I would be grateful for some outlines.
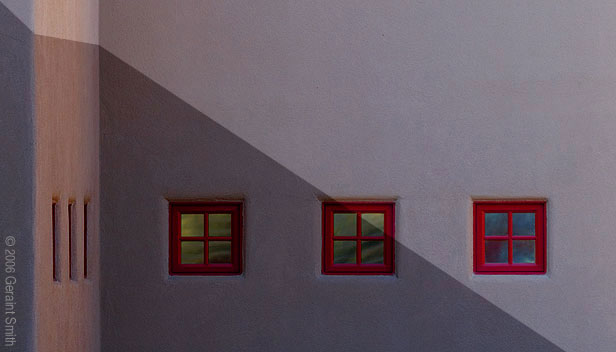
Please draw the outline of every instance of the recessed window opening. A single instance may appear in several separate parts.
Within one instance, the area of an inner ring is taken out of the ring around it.
[[[544,274],[546,270],[546,246],[545,201],[512,201],[502,200],[500,201],[477,201],[474,205],[474,271],[478,274]]]
[[[349,275],[362,274],[393,274],[394,270],[394,203],[388,202],[325,202],[323,206],[323,249],[322,272],[326,274],[345,274]]]
[[[170,207],[170,256],[169,271],[171,275],[236,275],[241,273],[242,253],[242,202],[197,202],[193,203],[171,202]]]

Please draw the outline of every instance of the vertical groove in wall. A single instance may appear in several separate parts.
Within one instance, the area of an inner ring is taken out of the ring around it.
[[[34,221],[36,231],[35,246],[38,252],[35,257],[36,283],[35,299],[37,320],[35,329],[37,351],[95,352],[100,349],[99,329],[100,323],[99,314],[98,235],[99,149],[99,131],[98,46],[67,40],[35,35],[34,40],[36,151],[34,164],[36,168],[36,214]],[[49,201],[52,197],[58,200],[57,235],[59,242],[57,249],[59,282],[54,282],[47,274],[53,259],[49,250],[52,246],[50,232],[51,225],[48,211]],[[79,211],[87,198],[90,206],[90,239],[89,246],[93,255],[88,258],[92,276],[85,279],[85,212]]]

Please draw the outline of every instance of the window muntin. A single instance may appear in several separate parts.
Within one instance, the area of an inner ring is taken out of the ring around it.
[[[545,201],[502,201],[475,201],[474,206],[474,272],[478,274],[544,274],[546,270],[546,248]]]
[[[213,202],[187,203],[171,202],[170,207],[170,275],[232,275],[241,273],[242,251],[241,245],[242,231],[242,204],[238,202]]]
[[[325,202],[323,206],[323,246],[322,273],[327,274],[393,274],[394,270],[394,203],[388,202]]]

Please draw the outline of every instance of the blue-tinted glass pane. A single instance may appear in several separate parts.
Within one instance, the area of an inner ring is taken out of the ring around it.
[[[535,213],[513,213],[512,218],[513,236],[535,236]]]
[[[367,236],[384,236],[384,213],[362,213],[361,216],[362,235]]]
[[[231,214],[208,214],[208,235],[216,237],[216,236],[223,237],[231,236]]]
[[[186,237],[199,237],[204,236],[204,214],[181,214],[181,236]]]
[[[485,263],[508,263],[508,242],[506,239],[501,241],[485,241]]]
[[[357,213],[334,213],[334,236],[356,236],[357,230]]]
[[[201,241],[181,241],[181,264],[204,264],[204,243]]]
[[[334,241],[334,264],[350,264],[348,263],[356,264],[356,241]]]
[[[208,241],[208,263],[231,263],[231,241]]]
[[[361,264],[384,264],[384,241],[362,241],[361,246]]]
[[[508,213],[485,213],[485,236],[508,236]]]
[[[513,240],[513,263],[535,263],[535,240]]]

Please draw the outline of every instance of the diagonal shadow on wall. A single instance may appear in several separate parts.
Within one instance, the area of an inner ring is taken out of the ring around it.
[[[100,48],[101,137],[102,351],[487,351],[562,351],[553,344],[401,244],[396,245],[397,277],[324,277],[320,275],[321,218],[320,199],[327,198],[325,194],[110,53]],[[245,269],[241,277],[171,277],[167,275],[168,245],[167,198],[244,198],[245,204]],[[277,126],[262,126],[273,130]]]

